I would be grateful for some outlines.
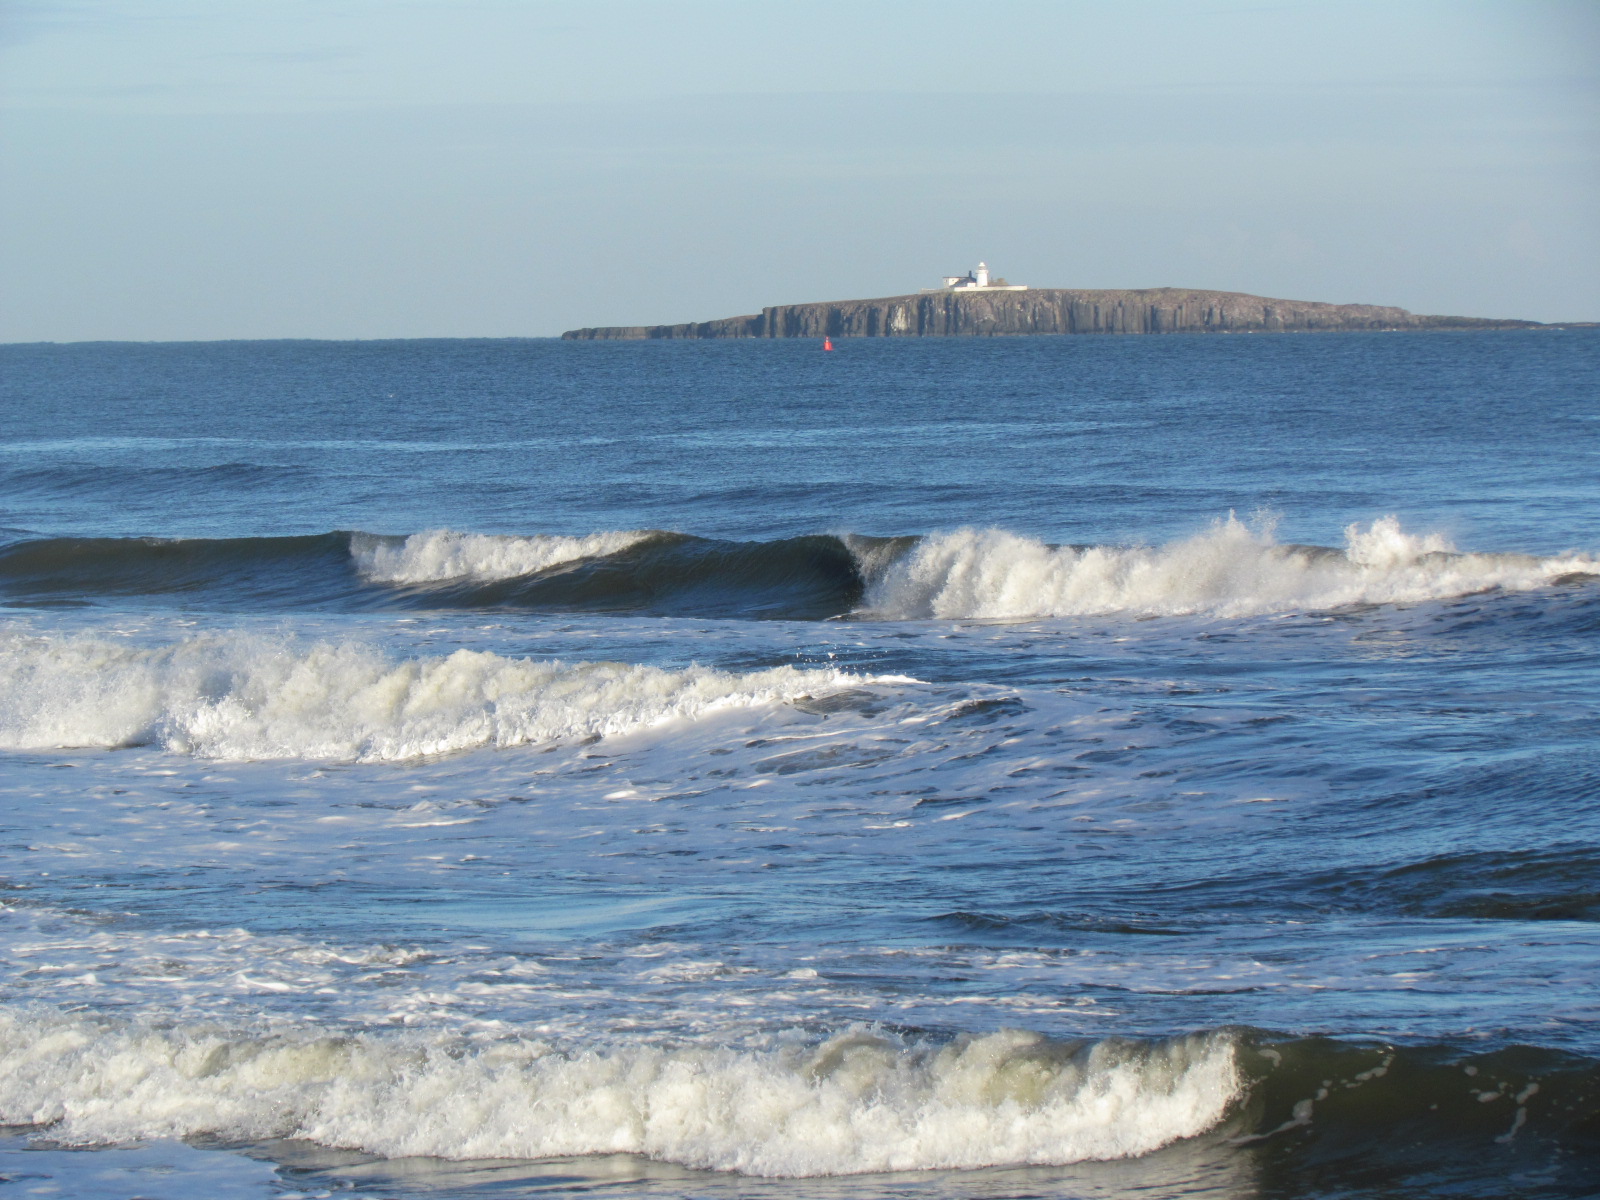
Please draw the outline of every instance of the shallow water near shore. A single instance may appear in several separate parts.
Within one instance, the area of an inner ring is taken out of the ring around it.
[[[846,342],[564,343],[554,341],[0,346],[0,382],[12,426],[0,458],[0,1169],[25,1195],[700,1196],[1592,1196],[1600,1176],[1600,370],[1600,337],[1587,330],[1477,333]]]

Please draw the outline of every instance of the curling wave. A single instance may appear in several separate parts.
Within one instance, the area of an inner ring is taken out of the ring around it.
[[[723,541],[669,533],[653,533],[611,553],[572,559],[525,574],[490,579],[461,577],[413,585],[407,602],[452,607],[561,611],[599,611],[724,617],[814,619],[843,615],[857,606],[863,590],[856,554],[838,537],[819,535],[760,542]]]
[[[1458,553],[1443,536],[1407,534],[1393,516],[1347,527],[1345,550],[1277,543],[1269,529],[1252,529],[1231,516],[1198,535],[1157,547],[1055,546],[999,530],[964,529],[925,537],[910,551],[878,569],[867,587],[865,606],[873,615],[889,619],[1046,617],[1107,614],[1236,616],[1449,598],[1497,588],[1519,590],[1545,586],[1569,576],[1600,574],[1600,560],[1583,554],[1543,558],[1519,555]]]
[[[630,1152],[695,1167],[786,1177],[1030,1163],[1055,1164],[1136,1156],[1215,1127],[1242,1092],[1234,1040],[1220,1033],[1149,1042],[1114,1039],[1085,1044],[1054,1042],[1035,1034],[1007,1030],[940,1045],[910,1042],[858,1029],[817,1045],[773,1050],[617,1045],[571,1050],[518,1039],[478,1044],[445,1035],[253,1036],[216,1029],[136,1026],[57,1015],[4,1013],[0,1015],[0,1121],[51,1125],[52,1138],[80,1143],[205,1135],[254,1140],[293,1137],[395,1157],[532,1158]]]
[[[742,674],[699,668],[668,670],[639,665],[527,660],[462,649],[444,657],[395,660],[369,647],[346,643],[300,642],[230,633],[198,635],[154,649],[94,636],[53,637],[0,633],[0,747],[8,749],[158,745],[177,753],[220,759],[302,758],[353,761],[400,760],[490,746],[501,747],[620,734],[678,719],[695,719],[719,710],[784,702],[864,682],[862,677],[825,669],[782,667]]]
[[[842,615],[859,603],[863,586],[856,556],[883,539],[852,539],[851,545],[828,535],[740,543],[658,531],[601,532],[579,537],[548,535],[513,536],[434,531],[401,537],[339,532],[300,536],[222,539],[108,538],[36,538],[18,534],[0,548],[0,600],[16,605],[81,605],[116,599],[231,610],[334,609],[457,609],[618,612],[669,615],[810,619]]]

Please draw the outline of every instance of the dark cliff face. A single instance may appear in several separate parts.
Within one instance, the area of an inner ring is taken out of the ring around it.
[[[1130,290],[1036,289],[1018,292],[934,292],[886,298],[775,306],[753,315],[678,325],[576,329],[561,335],[570,340],[706,338],[994,336],[1092,333],[1262,332],[1503,328],[1536,327],[1537,322],[1416,315],[1400,308],[1281,300],[1236,293],[1170,288]]]

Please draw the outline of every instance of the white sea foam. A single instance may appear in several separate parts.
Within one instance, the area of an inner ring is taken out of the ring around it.
[[[153,648],[109,637],[0,633],[0,749],[160,744],[172,751],[219,759],[301,758],[366,761],[397,760],[488,746],[502,747],[624,733],[678,719],[693,719],[723,709],[783,702],[863,682],[863,678],[828,669],[777,668],[741,674],[696,667],[678,671],[618,663],[568,663],[514,658],[465,649],[437,658],[395,659],[360,644],[298,641],[229,633],[203,634]]]
[[[562,563],[617,553],[651,535],[643,531],[605,531],[578,537],[551,535],[518,536],[462,533],[440,530],[413,534],[403,539],[357,533],[351,540],[351,554],[360,573],[370,581],[383,583],[422,584],[462,579],[484,581],[514,578],[544,570]]]
[[[787,1177],[1008,1164],[1055,1164],[1136,1156],[1215,1127],[1242,1091],[1234,1044],[1225,1034],[1198,1035],[1155,1044],[1110,1040],[1076,1050],[1029,1033],[1006,1030],[938,1046],[912,1044],[856,1029],[817,1046],[756,1050],[623,1043],[574,1049],[515,1039],[481,1042],[426,1035],[245,1034],[216,1028],[135,1026],[55,1013],[0,1012],[0,1121],[52,1124],[51,1137],[80,1144],[210,1134],[239,1139],[294,1137],[391,1156],[530,1158],[624,1152],[700,1167]]]
[[[1270,612],[1317,610],[1359,603],[1390,603],[1454,597],[1493,588],[1524,589],[1545,585],[1568,573],[1600,573],[1600,558],[1574,554],[1552,558],[1459,553],[1439,534],[1407,534],[1393,516],[1347,527],[1344,553],[1278,544],[1269,529],[1253,529],[1230,516],[1199,535],[1157,547],[1057,547],[999,530],[964,529],[927,536],[905,555],[870,572],[865,607],[876,615],[897,619],[1034,617],[1124,613],[1146,615],[1204,614],[1238,616]]]

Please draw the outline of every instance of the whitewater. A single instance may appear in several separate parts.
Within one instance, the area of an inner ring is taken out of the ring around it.
[[[0,393],[15,417],[0,464],[0,1175],[54,1195],[477,1197],[594,1192],[667,1197],[1589,1197],[1600,1174],[1600,673],[1593,650],[1600,627],[1600,337],[1577,330],[1246,338],[920,340],[914,344],[445,342],[0,346]]]
[[[239,760],[293,758],[367,761],[415,758],[488,746],[503,747],[600,737],[677,720],[688,721],[728,706],[756,706],[839,689],[848,678],[837,672],[782,667],[738,676],[703,669],[673,672],[629,664],[533,661],[462,649],[443,657],[395,662],[360,644],[320,642],[299,646],[284,641],[222,634],[193,637],[162,647],[140,647],[96,637],[57,638],[0,634],[0,676],[6,697],[0,709],[0,747],[11,749],[158,744],[176,753]]]
[[[1109,614],[1176,615],[1197,613],[1236,616],[1442,599],[1496,589],[1523,589],[1544,586],[1563,578],[1600,573],[1600,560],[1578,552],[1543,558],[1520,555],[1460,554],[1440,533],[1408,534],[1393,515],[1346,527],[1344,550],[1277,544],[1268,521],[1254,531],[1231,514],[1202,533],[1160,547],[1057,547],[1001,530],[966,529],[925,539],[907,557],[876,572],[867,592],[867,609],[880,616],[903,618],[1002,618]]]

